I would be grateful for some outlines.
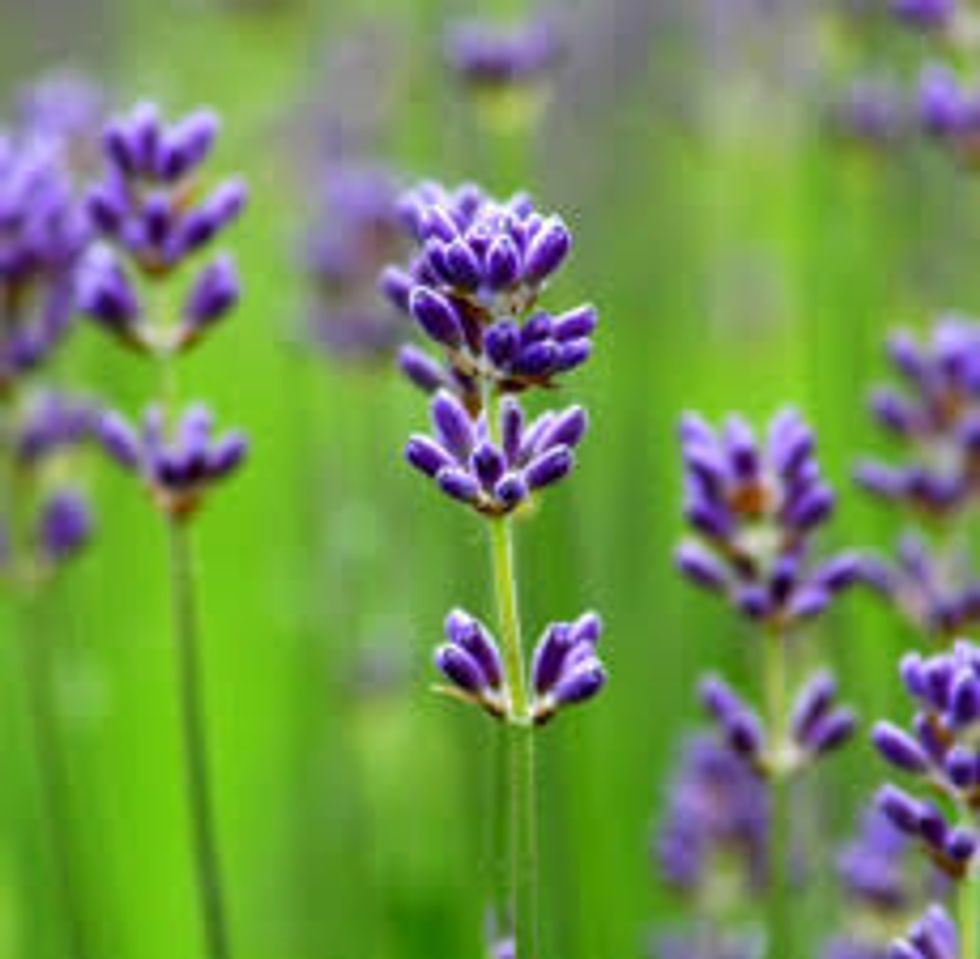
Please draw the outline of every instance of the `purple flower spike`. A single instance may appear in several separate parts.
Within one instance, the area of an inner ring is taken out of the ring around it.
[[[442,353],[445,366],[438,380],[453,387],[471,411],[481,410],[487,384],[497,392],[510,393],[554,385],[557,378],[584,364],[591,354],[597,316],[595,309],[587,304],[555,316],[538,308],[537,303],[547,280],[561,268],[573,245],[570,231],[558,216],[543,217],[528,198],[520,194],[507,201],[495,201],[474,185],[465,185],[451,192],[434,183],[424,183],[403,196],[398,206],[406,229],[417,245],[417,255],[404,267],[389,267],[381,273],[381,287],[395,307],[410,314]],[[411,378],[430,391],[434,374]]]
[[[596,648],[601,632],[601,620],[593,613],[588,613],[573,623],[554,623],[547,628],[539,641],[533,657],[531,679],[535,694],[532,710],[532,718],[535,723],[541,725],[547,722],[564,706],[585,702],[599,693],[605,684],[607,677],[605,669],[598,657]]]
[[[811,538],[829,518],[835,498],[820,476],[813,434],[796,412],[787,409],[773,418],[765,448],[758,443],[750,426],[739,417],[731,417],[720,432],[715,430],[699,417],[688,413],[682,420],[680,434],[686,493],[684,516],[701,542],[684,541],[676,555],[677,566],[684,575],[698,585],[724,595],[745,617],[783,631],[820,616],[838,595],[860,580],[861,564],[856,556],[846,552],[809,570],[805,564]]]
[[[436,395],[431,405],[434,437],[413,436],[405,448],[406,460],[420,472],[435,480],[446,494],[489,516],[501,516],[513,512],[532,494],[558,482],[568,474],[574,464],[573,449],[583,438],[587,422],[584,412],[576,406],[557,415],[549,413],[526,425],[520,409],[514,400],[502,404],[500,418],[500,445],[491,437],[485,416],[473,422],[464,406],[452,393],[443,390]]]
[[[141,432],[135,429],[116,413],[103,414],[97,425],[97,434],[105,451],[121,466],[140,475],[159,507],[176,519],[187,519],[195,513],[207,491],[217,482],[237,471],[247,457],[248,447],[246,439],[240,433],[229,433],[216,439],[212,437],[212,416],[204,406],[192,406],[187,409],[169,438],[162,430],[158,410],[151,408],[145,413]]]
[[[756,771],[740,757],[705,735],[686,742],[679,767],[670,787],[666,815],[657,832],[654,852],[662,875],[668,884],[681,892],[691,894],[709,886],[716,866],[722,858],[749,890],[763,890],[766,881],[769,828],[769,795],[765,784]]]
[[[468,84],[481,89],[499,90],[503,88],[525,86],[537,83],[553,71],[561,57],[562,45],[553,24],[543,19],[518,25],[512,28],[481,20],[469,20],[454,24],[447,33],[445,48],[447,61],[453,70]]]
[[[116,246],[145,276],[166,276],[236,220],[247,200],[244,184],[232,179],[219,184],[211,194],[196,204],[188,201],[196,195],[197,178],[218,133],[218,119],[208,111],[199,111],[168,127],[153,104],[139,104],[128,114],[108,123],[103,137],[104,159],[107,167],[104,181],[91,188],[88,205],[95,228],[107,242]]]

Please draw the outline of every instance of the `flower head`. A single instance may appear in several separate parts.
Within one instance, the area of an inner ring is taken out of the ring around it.
[[[895,15],[908,24],[917,28],[930,31],[938,31],[946,29],[951,25],[956,14],[957,0],[892,0],[892,9]]]
[[[123,468],[140,476],[161,509],[176,518],[186,518],[193,514],[213,484],[228,477],[240,467],[247,455],[247,441],[241,433],[231,432],[214,439],[212,414],[203,404],[188,407],[171,435],[167,433],[160,410],[153,406],[144,416],[141,430],[135,430],[121,415],[109,413],[102,416],[97,427],[100,441],[107,454]]]
[[[697,736],[686,743],[670,789],[665,817],[656,834],[655,852],[661,873],[670,886],[690,896],[716,879],[723,882],[734,873],[740,887],[746,890],[761,888],[765,883],[768,842],[769,800],[764,781],[743,757],[708,736]]]
[[[76,199],[61,148],[51,141],[6,138],[0,133],[0,393],[10,389],[17,378],[38,366],[62,339],[71,325],[76,267],[90,237],[84,211]]]
[[[533,696],[530,707],[530,721],[537,725],[544,725],[562,708],[593,698],[604,687],[606,675],[596,649],[602,631],[601,620],[593,613],[586,613],[574,622],[552,624],[547,627],[534,652],[530,671]],[[493,716],[519,722],[523,717],[515,716],[504,663],[496,641],[486,627],[478,620],[461,610],[454,610],[447,618],[445,626],[446,642],[435,651],[435,664],[451,684],[452,694],[481,706]]]
[[[240,283],[232,260],[225,256],[215,257],[198,270],[185,295],[178,324],[174,327],[161,323],[161,318],[147,315],[137,283],[137,274],[150,281],[166,277],[208,245],[238,217],[246,203],[246,189],[240,180],[226,180],[215,187],[202,200],[198,200],[200,171],[211,152],[219,130],[217,116],[203,109],[168,127],[153,104],[140,104],[126,117],[117,118],[107,125],[102,142],[107,169],[103,182],[90,190],[87,203],[91,220],[105,243],[87,263],[80,293],[81,308],[128,345],[151,352],[168,353],[187,349],[237,305]]]
[[[530,423],[526,422],[522,409],[514,398],[506,398],[500,409],[499,440],[492,436],[485,413],[474,423],[461,401],[448,391],[440,391],[431,402],[431,414],[434,436],[413,435],[406,446],[405,457],[412,466],[435,481],[445,494],[486,515],[501,516],[513,512],[537,492],[562,480],[575,466],[575,450],[587,431],[588,419],[584,408],[575,406],[558,413],[546,412]]]
[[[760,445],[748,424],[739,417],[730,417],[722,431],[715,431],[701,418],[689,413],[682,419],[680,434],[686,481],[685,518],[698,536],[681,544],[676,557],[679,570],[699,586],[726,596],[749,618],[781,629],[814,618],[824,611],[835,596],[858,580],[858,558],[846,553],[814,566],[809,560],[812,536],[829,518],[836,503],[833,493],[823,481],[815,455],[815,437],[797,413],[789,409],[774,417],[765,446]]]
[[[553,24],[548,20],[540,19],[514,25],[504,25],[484,20],[473,19],[451,24],[446,34],[445,55],[450,67],[465,83],[482,88],[496,89],[536,83],[552,73],[560,61],[563,51],[561,42]]]
[[[800,689],[792,713],[788,744],[769,743],[761,720],[733,689],[717,676],[708,676],[702,681],[700,691],[702,705],[717,725],[726,746],[763,775],[780,774],[798,769],[824,755],[840,748],[852,738],[857,724],[854,712],[838,704],[836,682],[827,671],[814,674]]]
[[[501,392],[515,392],[548,385],[589,359],[597,317],[595,309],[587,304],[557,315],[537,309],[537,301],[548,280],[561,268],[572,247],[572,236],[561,217],[544,217],[526,195],[518,195],[503,203],[492,199],[474,185],[466,185],[451,193],[436,184],[426,183],[403,197],[400,214],[420,250],[407,268],[389,267],[382,276],[382,288],[395,305],[412,316],[427,338],[441,350],[444,366],[420,358],[417,349],[402,355],[402,366],[415,383],[428,391],[444,385],[459,393],[472,411],[480,410],[483,383]]]
[[[398,190],[393,176],[384,169],[367,165],[348,165],[326,171],[324,196],[305,242],[305,260],[311,284],[310,327],[318,342],[337,357],[367,360],[390,357],[396,346],[405,340],[409,329],[405,316],[377,291],[376,275],[386,264],[401,254],[406,242],[397,210]]]

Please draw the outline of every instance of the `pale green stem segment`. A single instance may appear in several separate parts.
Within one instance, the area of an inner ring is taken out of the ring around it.
[[[957,894],[956,915],[960,946],[959,955],[964,959],[980,956],[980,875],[974,869],[961,880]]]
[[[194,586],[195,582],[188,527],[178,519],[168,518],[167,524],[180,702],[180,712],[187,768],[187,783],[196,870],[208,955],[213,959],[228,959],[231,955],[215,826],[206,745],[199,635]]]
[[[791,915],[791,844],[787,721],[787,637],[779,630],[766,633],[765,697],[766,705],[766,722],[769,745],[770,826],[768,906],[768,954],[771,959],[786,959],[794,954]]]
[[[231,952],[215,823],[207,749],[199,628],[196,598],[196,581],[188,520],[184,518],[166,515],[173,612],[173,624],[179,688],[179,708],[185,754],[188,794],[196,875],[207,953],[210,959],[231,959]],[[165,428],[173,428],[178,398],[178,386],[175,365],[171,356],[161,356],[161,400]]]
[[[495,593],[498,611],[499,631],[511,700],[510,719],[508,733],[510,781],[511,895],[514,911],[515,959],[538,959],[538,870],[535,747],[535,729],[531,715],[531,705],[525,668],[517,590],[512,519],[505,516],[488,520]],[[499,402],[494,396],[485,404],[491,436],[499,427]]]

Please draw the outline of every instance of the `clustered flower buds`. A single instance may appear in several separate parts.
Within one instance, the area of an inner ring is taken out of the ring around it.
[[[406,339],[409,329],[406,319],[377,289],[377,274],[387,263],[401,255],[406,241],[397,208],[398,191],[394,178],[386,170],[370,165],[347,165],[326,170],[324,195],[305,241],[305,261],[311,284],[309,327],[317,342],[341,359],[366,360],[389,359],[396,347]]]
[[[445,46],[445,55],[451,69],[468,84],[481,89],[494,90],[537,83],[554,71],[561,58],[562,48],[553,25],[544,18],[510,26],[479,20],[469,20],[453,24],[447,32]]]
[[[35,585],[55,572],[61,564],[78,554],[90,540],[93,524],[87,500],[79,489],[65,482],[62,463],[90,438],[96,414],[91,404],[51,392],[36,395],[14,419],[9,445],[3,454],[13,458],[16,516],[5,516],[0,523],[0,574],[22,585]]]
[[[126,344],[137,349],[165,355],[190,348],[235,306],[239,297],[239,280],[231,258],[218,255],[198,271],[184,298],[178,323],[167,323],[147,309],[137,285],[137,274],[147,281],[162,280],[206,246],[238,217],[246,202],[245,186],[238,180],[228,180],[215,187],[203,200],[198,200],[200,168],[211,153],[218,131],[218,119],[208,111],[199,111],[168,127],[153,104],[140,104],[127,116],[111,122],[105,130],[103,145],[108,168],[104,181],[89,192],[88,203],[90,217],[105,243],[87,263],[79,294],[82,309]]]
[[[0,395],[11,391],[17,378],[38,367],[60,341],[71,326],[76,268],[91,235],[83,209],[75,197],[62,148],[56,142],[0,135]]]
[[[906,688],[920,706],[911,734],[888,722],[879,722],[874,729],[874,742],[882,756],[895,767],[922,780],[929,787],[948,797],[960,810],[980,809],[980,756],[975,737],[980,724],[980,649],[966,641],[959,641],[951,652],[927,658],[911,653],[902,660],[901,673]],[[927,801],[920,801],[893,786],[886,786],[879,795],[879,804],[899,829],[920,839],[933,862],[955,880],[963,877],[977,853],[978,837],[975,830],[949,824],[940,808]]]
[[[895,941],[890,947],[887,953],[887,959],[960,959],[957,930],[953,921],[942,905],[931,905],[921,920],[915,924],[906,937]]]
[[[681,544],[676,557],[679,569],[696,584],[727,597],[750,619],[782,630],[820,615],[837,595],[857,581],[859,570],[858,558],[846,553],[813,567],[809,561],[811,535],[831,516],[835,497],[821,477],[815,454],[815,437],[796,412],[787,409],[773,419],[765,449],[761,448],[748,424],[739,417],[730,417],[723,430],[717,432],[698,416],[688,413],[681,422],[680,433],[686,484],[685,518],[699,537]]]
[[[474,422],[461,402],[449,392],[441,391],[432,401],[431,414],[434,437],[415,434],[406,446],[406,458],[410,464],[437,483],[444,493],[484,514],[496,517],[510,513],[526,502],[532,494],[556,483],[569,474],[575,462],[574,450],[584,437],[589,422],[584,408],[573,406],[559,413],[547,412],[528,424],[518,403],[508,398],[500,407],[499,442],[492,438],[485,412]]]
[[[729,881],[732,869],[739,886],[746,892],[762,889],[766,882],[769,835],[769,797],[763,781],[754,768],[735,752],[720,745],[710,736],[696,736],[684,746],[678,771],[669,790],[665,817],[656,836],[655,852],[663,878],[673,888],[686,895],[710,898],[712,880]],[[718,874],[724,860],[725,877]]]
[[[980,621],[980,581],[973,576],[966,556],[960,552],[952,553],[941,560],[931,555],[924,540],[913,533],[907,533],[900,541],[894,566],[871,555],[862,561],[862,580],[894,603],[917,628],[934,637],[949,640]]]
[[[883,428],[910,447],[914,459],[908,465],[890,466],[875,460],[865,462],[858,467],[857,479],[866,490],[887,500],[899,502],[923,515],[942,518],[952,515],[980,490],[980,325],[953,316],[939,319],[928,342],[920,343],[904,331],[893,335],[888,344],[891,361],[908,386],[906,392],[884,387],[874,392],[872,404],[876,419]]]
[[[552,623],[543,633],[534,652],[530,671],[533,694],[530,710],[530,721],[537,725],[544,725],[563,707],[583,702],[595,696],[605,684],[606,674],[596,650],[602,631],[601,621],[595,613],[586,613],[573,622]],[[481,706],[493,716],[519,722],[523,719],[514,714],[502,657],[495,639],[480,621],[461,610],[454,610],[447,618],[445,626],[446,643],[435,651],[435,664],[452,684],[453,694]]]
[[[401,354],[401,367],[414,383],[429,392],[444,386],[458,393],[472,413],[480,411],[485,383],[501,393],[551,385],[561,375],[581,365],[590,357],[597,316],[592,306],[581,306],[557,316],[535,309],[541,290],[566,260],[572,245],[571,233],[559,216],[543,217],[526,195],[518,195],[503,203],[492,200],[474,185],[464,185],[451,194],[436,184],[425,183],[403,199],[400,214],[420,249],[408,268],[389,267],[382,277],[382,288],[396,306],[410,314],[427,337],[442,350],[442,365],[415,347],[406,347]]]
[[[811,677],[798,694],[792,715],[787,742],[768,741],[767,733],[755,711],[742,700],[734,690],[718,677],[711,675],[702,681],[700,691],[702,704],[719,728],[723,742],[732,752],[741,757],[763,776],[780,776],[799,771],[815,759],[840,748],[850,740],[856,728],[856,717],[850,709],[837,705],[837,684],[828,672],[820,672]]]
[[[160,409],[153,406],[145,413],[141,430],[135,429],[119,414],[111,413],[101,416],[97,429],[99,440],[109,456],[121,466],[141,477],[161,509],[176,519],[184,519],[194,514],[211,485],[235,472],[247,456],[247,442],[242,434],[235,431],[213,439],[213,417],[207,408],[199,404],[187,408],[172,434],[168,436]]]

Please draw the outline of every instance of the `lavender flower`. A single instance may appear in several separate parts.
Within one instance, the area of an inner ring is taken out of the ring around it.
[[[77,446],[91,436],[97,416],[95,408],[91,402],[48,390],[34,399],[22,417],[18,427],[15,446],[15,453],[18,463],[25,468],[38,467],[60,450]]]
[[[553,24],[544,18],[520,24],[506,25],[476,19],[453,23],[447,30],[445,44],[445,56],[450,67],[464,82],[477,88],[498,90],[504,88],[536,84],[553,72],[560,61],[563,52],[562,45]]]
[[[909,109],[900,91],[888,83],[871,79],[857,81],[848,88],[833,105],[830,118],[833,129],[839,136],[856,144],[873,148],[887,149],[892,147],[908,133],[910,122]]]
[[[18,126],[32,136],[55,141],[64,146],[73,173],[84,175],[94,170],[98,155],[98,133],[102,126],[107,106],[105,91],[95,82],[83,74],[72,71],[57,71],[43,76],[18,91],[16,106]]]
[[[980,621],[980,581],[972,575],[966,554],[958,550],[940,559],[932,555],[925,540],[909,532],[899,542],[896,564],[892,565],[881,558],[870,556],[862,560],[862,580],[891,601],[919,629],[933,637],[950,640]]]
[[[901,672],[906,688],[920,706],[911,734],[886,721],[875,725],[873,739],[880,753],[892,766],[930,785],[963,809],[980,809],[980,755],[973,736],[980,725],[980,650],[968,641],[959,641],[950,652],[926,659],[911,653],[902,660]],[[899,829],[920,840],[930,859],[952,879],[962,879],[976,857],[979,838],[974,829],[951,825],[939,807],[915,798],[893,786],[885,786],[878,795],[878,805]]]
[[[949,151],[953,157],[965,167],[972,168],[980,161],[980,91],[966,88],[954,72],[942,66],[930,66],[923,70],[919,83],[919,120],[924,132]]]
[[[99,439],[107,454],[125,469],[140,476],[161,509],[176,519],[184,519],[193,514],[212,485],[234,473],[247,456],[247,442],[242,434],[233,431],[214,440],[212,415],[205,406],[198,404],[186,410],[172,436],[167,437],[160,409],[153,406],[145,413],[141,430],[137,431],[118,414],[111,413],[103,415],[98,424]]]
[[[938,905],[933,905],[927,911],[923,918],[912,928],[907,937],[894,942],[887,953],[887,959],[959,959],[958,937],[955,925],[945,909]]]
[[[171,327],[146,314],[136,282],[124,262],[130,261],[144,279],[158,280],[168,276],[222,233],[238,217],[246,202],[246,189],[240,180],[224,180],[199,202],[194,202],[201,168],[210,154],[218,133],[218,119],[208,111],[201,110],[168,127],[153,104],[140,104],[129,116],[111,121],[104,134],[103,148],[108,167],[104,181],[89,192],[88,209],[96,230],[107,243],[88,262],[80,293],[81,308],[128,345],[141,350],[163,354],[187,350],[233,308],[239,296],[239,281],[231,259],[218,256],[199,269],[184,297],[179,323]]]
[[[325,180],[325,195],[306,240],[306,262],[313,295],[310,307],[310,326],[316,339],[330,352],[341,358],[372,360],[389,357],[396,347],[407,338],[408,326],[403,315],[378,293],[376,276],[386,263],[401,255],[405,241],[397,209],[397,188],[393,177],[386,170],[366,165],[348,165],[328,170]]]
[[[534,695],[530,708],[530,719],[536,725],[546,724],[562,708],[593,698],[605,684],[606,674],[595,650],[603,628],[595,613],[586,613],[572,623],[552,623],[544,632],[533,655],[531,672]],[[480,706],[494,717],[520,721],[514,714],[503,661],[495,639],[480,621],[461,610],[454,610],[447,618],[445,626],[446,643],[436,650],[435,663],[452,685],[451,690],[454,695]]]
[[[942,518],[958,510],[976,490],[980,468],[980,325],[954,317],[944,317],[935,324],[929,342],[918,342],[905,332],[894,333],[888,344],[892,363],[908,385],[905,391],[882,387],[874,392],[872,404],[875,417],[883,428],[909,447],[914,457],[910,464],[895,467],[868,460],[859,467],[856,478],[863,487],[880,498],[904,504],[919,513]]]
[[[718,433],[694,413],[684,416],[680,429],[687,492],[685,517],[699,538],[683,542],[676,555],[678,568],[697,585],[727,597],[747,617],[776,629],[786,629],[819,616],[835,598],[858,579],[858,557],[843,553],[814,567],[808,561],[812,536],[829,518],[834,508],[834,495],[822,480],[815,455],[815,437],[796,412],[788,409],[773,418],[766,447],[761,448],[747,422],[732,416]]]
[[[12,139],[0,135],[0,393],[11,390],[17,378],[39,366],[63,338],[71,325],[76,267],[90,237],[84,213],[74,195],[62,152],[55,143]]]
[[[41,562],[49,566],[54,566],[74,556],[88,543],[92,533],[92,518],[86,498],[76,490],[62,489],[52,495],[44,504],[40,515],[37,539]]]
[[[747,762],[762,775],[769,776],[797,771],[817,758],[840,748],[850,740],[856,728],[856,719],[852,711],[837,704],[837,686],[828,672],[820,672],[811,677],[798,694],[791,719],[789,742],[777,748],[777,744],[769,743],[760,718],[724,681],[713,675],[702,680],[700,692],[703,706],[717,725],[727,748]]]
[[[488,516],[502,516],[513,512],[535,493],[560,481],[571,471],[575,463],[574,451],[584,436],[589,423],[584,408],[573,406],[559,413],[546,412],[528,425],[517,401],[507,397],[500,410],[499,441],[492,436],[485,413],[474,423],[460,400],[447,391],[440,391],[432,401],[431,414],[434,437],[416,434],[411,437],[405,451],[406,458],[412,466],[435,481],[445,494]]]
[[[745,892],[757,891],[765,885],[768,841],[768,793],[758,772],[736,752],[720,745],[709,736],[696,736],[684,745],[679,768],[671,784],[665,817],[658,830],[655,851],[661,874],[671,887],[689,896],[702,894],[713,881],[727,882],[734,877]]]
[[[876,914],[900,914],[906,909],[914,894],[907,867],[910,844],[907,835],[895,827],[891,821],[877,806],[871,805],[862,811],[857,835],[843,850],[838,860],[839,877],[851,905]]]
[[[930,31],[941,31],[947,29],[952,23],[957,11],[957,0],[892,0],[891,6],[895,15],[908,24],[919,29]]]
[[[503,203],[490,199],[475,185],[465,185],[451,194],[436,184],[426,183],[405,196],[401,204],[401,217],[421,250],[406,269],[391,266],[383,275],[382,288],[395,305],[411,315],[428,338],[441,349],[445,364],[442,368],[413,349],[402,355],[402,368],[416,384],[428,391],[444,386],[458,392],[472,411],[481,409],[483,382],[502,392],[518,392],[532,387],[549,386],[560,376],[583,364],[589,358],[598,314],[587,304],[557,315],[534,309],[547,281],[559,270],[571,250],[572,238],[567,226],[558,216],[543,217],[528,197],[520,194]]]

